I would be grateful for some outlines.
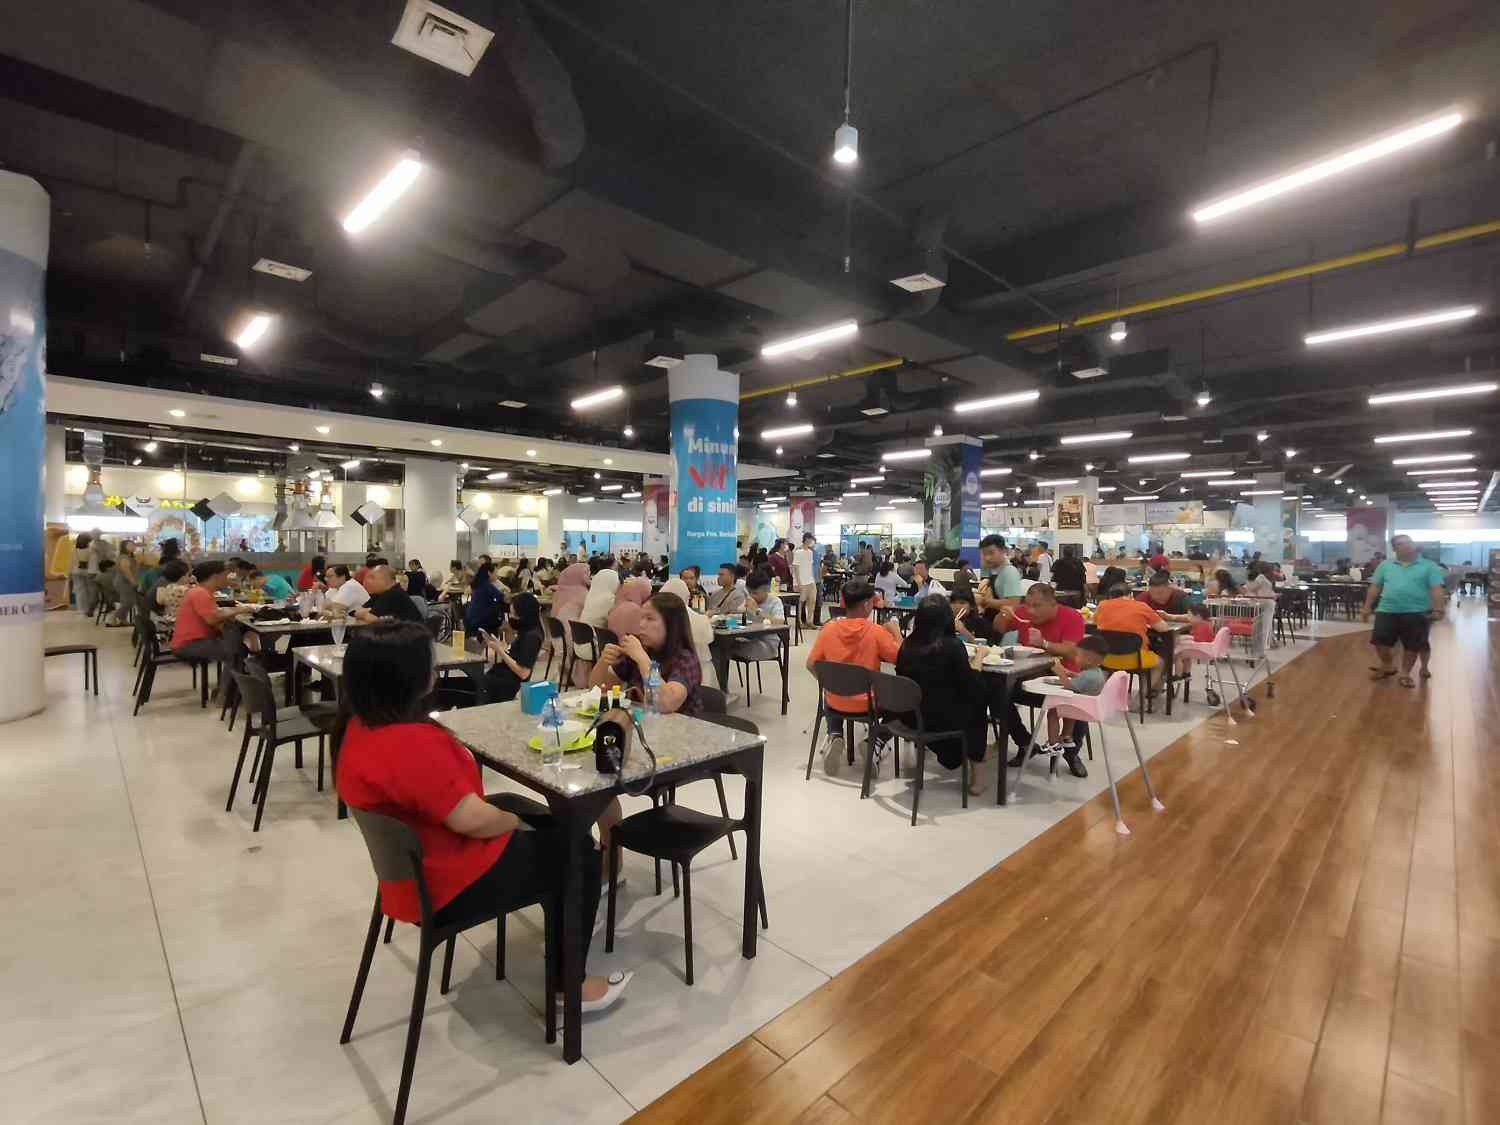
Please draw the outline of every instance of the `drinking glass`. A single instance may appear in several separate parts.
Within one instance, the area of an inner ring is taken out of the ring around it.
[[[341,618],[335,618],[331,624],[331,632],[333,641],[335,646],[342,647],[344,640],[346,629],[346,622]]]

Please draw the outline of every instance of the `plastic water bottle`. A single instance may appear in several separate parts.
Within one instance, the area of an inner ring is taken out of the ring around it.
[[[546,700],[541,713],[542,747],[541,755],[543,767],[559,768],[564,760],[564,753],[561,737],[563,718],[557,696],[553,695]]]
[[[644,684],[644,704],[642,720],[643,725],[649,724],[648,729],[654,730],[656,724],[652,721],[658,713],[658,694],[663,684],[658,662],[653,660],[650,665]]]

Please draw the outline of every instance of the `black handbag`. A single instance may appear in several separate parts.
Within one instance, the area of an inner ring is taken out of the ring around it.
[[[657,760],[641,725],[637,723],[630,711],[624,708],[602,709],[591,728],[595,733],[594,749],[596,770],[601,774],[617,774],[616,788],[629,796],[642,796],[652,788],[657,770]],[[649,760],[649,772],[638,789],[632,789],[617,778],[629,763],[637,745]]]

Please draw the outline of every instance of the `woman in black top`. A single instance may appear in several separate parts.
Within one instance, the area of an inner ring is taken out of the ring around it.
[[[921,716],[927,731],[963,730],[963,743],[953,740],[933,744],[930,749],[946,769],[959,769],[965,752],[972,763],[984,760],[987,729],[984,685],[972,667],[966,648],[956,634],[948,600],[939,595],[923,599],[914,616],[912,629],[899,650],[895,672],[915,681],[922,689]],[[971,774],[970,792],[979,792],[977,777]]]
[[[496,662],[485,676],[488,700],[492,702],[507,702],[515,698],[524,682],[529,680],[544,639],[538,600],[532,593],[521,593],[512,600],[509,621],[514,636],[507,650],[498,639],[491,641],[490,655]]]

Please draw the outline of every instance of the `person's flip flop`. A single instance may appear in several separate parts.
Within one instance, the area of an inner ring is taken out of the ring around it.
[[[1427,680],[1432,678],[1432,673],[1426,670],[1422,670],[1419,675],[1421,679]]]
[[[1372,670],[1371,680],[1377,682],[1396,675],[1395,670]]]
[[[1410,675],[1402,675],[1398,681],[1403,687],[1413,688],[1417,685]]]

